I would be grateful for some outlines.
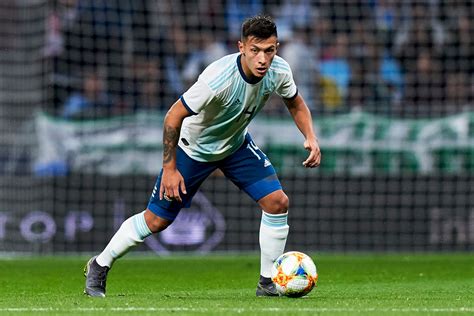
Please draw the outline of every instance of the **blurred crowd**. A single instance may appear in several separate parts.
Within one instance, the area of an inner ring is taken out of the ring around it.
[[[46,27],[44,59],[51,72],[51,111],[65,118],[81,118],[133,113],[140,110],[166,110],[186,89],[209,63],[228,53],[236,52],[242,19],[257,13],[271,14],[276,19],[281,45],[278,54],[287,60],[292,67],[295,80],[301,93],[316,114],[331,114],[359,110],[400,117],[432,117],[474,110],[474,3],[469,0],[243,0],[56,0],[51,2]],[[264,111],[269,115],[278,115],[286,111],[277,98],[272,98]]]

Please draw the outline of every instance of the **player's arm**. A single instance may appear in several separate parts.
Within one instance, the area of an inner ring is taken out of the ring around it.
[[[311,113],[305,102],[303,98],[298,94],[297,96],[291,99],[284,99],[286,105],[290,113],[298,128],[304,136],[305,140],[304,145],[305,149],[309,151],[309,155],[307,159],[303,162],[303,165],[308,168],[311,168],[319,166],[321,159],[321,154],[319,146],[318,140],[314,132]]]
[[[161,200],[164,198],[170,200],[174,199],[181,201],[180,191],[184,194],[186,194],[186,189],[183,177],[176,167],[176,149],[179,139],[181,126],[184,119],[191,114],[184,105],[180,99],[174,103],[165,116],[163,130],[163,172],[161,180],[159,195]]]

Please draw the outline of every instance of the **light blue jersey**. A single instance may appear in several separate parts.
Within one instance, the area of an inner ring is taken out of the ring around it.
[[[249,123],[261,109],[273,91],[283,98],[291,99],[297,95],[297,90],[289,64],[279,56],[275,56],[270,68],[262,79],[257,82],[253,82],[245,76],[240,61],[240,53],[235,53],[224,57],[214,62],[206,68],[192,87],[181,96],[181,102],[194,114],[184,120],[181,130],[179,145],[188,156],[198,161],[207,162],[221,160],[233,153],[243,144]]]

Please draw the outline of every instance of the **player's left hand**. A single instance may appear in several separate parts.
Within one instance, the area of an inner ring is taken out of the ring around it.
[[[310,152],[309,156],[308,157],[302,164],[307,168],[312,168],[317,167],[320,165],[321,159],[321,154],[318,141],[315,137],[314,139],[306,139],[304,143],[304,148]]]

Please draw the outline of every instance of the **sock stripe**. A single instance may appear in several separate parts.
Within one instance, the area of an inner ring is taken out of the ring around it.
[[[140,215],[140,219],[139,221],[142,227],[142,232],[141,237],[144,238],[150,235],[151,235],[151,231],[149,229],[145,221],[144,214],[142,214]]]
[[[143,212],[134,216],[133,219],[134,226],[140,238],[143,239],[148,236],[151,235],[151,232],[148,227],[145,221]]]
[[[263,212],[261,222],[265,225],[271,227],[282,227],[287,225],[287,221],[288,213],[280,214],[270,214]]]
[[[271,222],[267,221],[264,219],[262,219],[262,223],[267,226],[272,227],[282,227],[286,225],[286,221],[278,222]]]
[[[263,213],[265,217],[272,218],[286,218],[288,215],[288,213],[276,214],[270,214],[265,212]]]
[[[140,229],[140,225],[136,216],[133,216],[133,224],[136,231],[139,236],[139,238],[142,234]]]

